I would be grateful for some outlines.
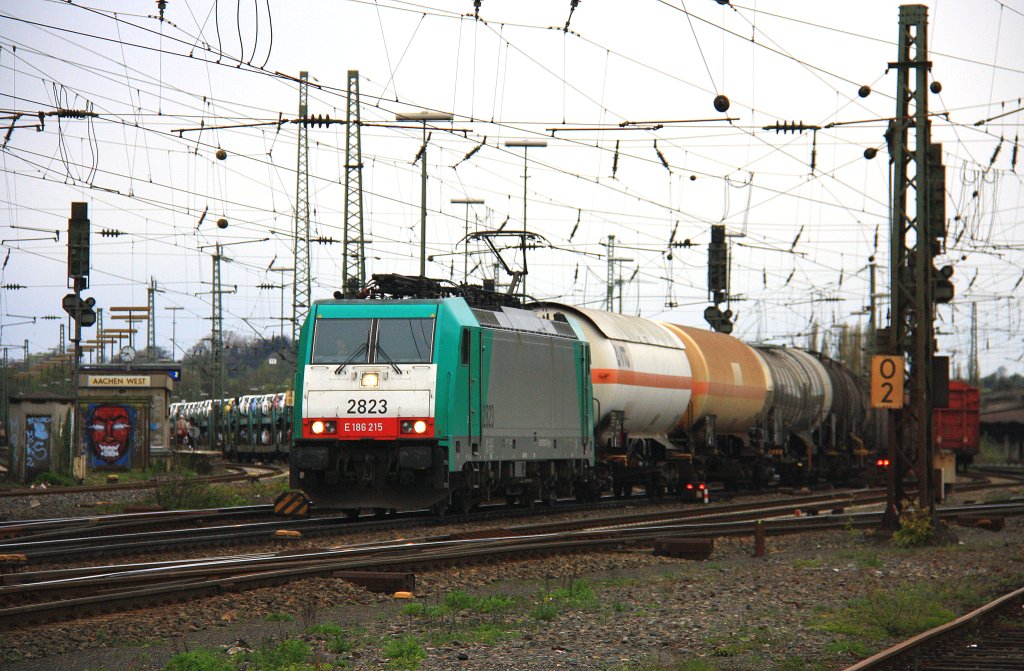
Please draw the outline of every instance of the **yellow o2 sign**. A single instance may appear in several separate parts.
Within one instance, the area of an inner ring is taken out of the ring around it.
[[[900,409],[904,405],[904,356],[881,356],[877,355],[872,357],[871,372],[870,404],[872,408]]]

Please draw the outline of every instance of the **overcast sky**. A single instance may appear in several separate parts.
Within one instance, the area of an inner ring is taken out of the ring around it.
[[[72,201],[88,202],[92,226],[91,295],[100,307],[145,306],[151,279],[157,283],[157,343],[168,349],[175,314],[179,354],[210,333],[211,246],[223,243],[224,328],[246,338],[281,331],[281,302],[291,318],[291,275],[267,268],[291,268],[296,196],[298,74],[310,72],[309,113],[344,119],[348,70],[359,71],[367,272],[419,273],[421,126],[394,123],[396,115],[427,110],[455,115],[452,123],[432,122],[427,154],[427,275],[457,281],[495,276],[494,259],[475,243],[463,255],[464,228],[523,230],[523,149],[505,146],[507,141],[546,140],[548,146],[527,150],[526,229],[541,237],[528,255],[527,291],[534,297],[603,308],[608,274],[608,236],[615,235],[623,311],[701,327],[708,302],[706,260],[711,224],[724,223],[731,237],[734,334],[748,341],[805,344],[807,332],[866,325],[871,257],[876,261],[881,321],[887,317],[889,161],[882,133],[894,110],[899,2],[871,0],[856,3],[761,0],[612,1],[482,0],[477,19],[473,2],[168,0],[162,22],[155,1],[0,1],[0,92],[5,132],[0,190],[1,284],[26,287],[0,290],[1,343],[13,358],[57,347],[66,283],[66,229]],[[1024,113],[1024,0],[939,0],[928,3],[932,74],[942,91],[929,96],[934,141],[941,142],[947,170],[948,246],[938,263],[955,267],[956,302],[939,310],[940,349],[966,372],[972,302],[977,304],[981,372],[1024,372],[1021,310],[1024,270],[1024,154],[1014,148]],[[309,128],[309,195],[313,237],[339,242],[312,245],[313,298],[328,298],[341,283],[345,157],[344,125]],[[781,134],[762,127],[796,121],[821,130]],[[89,112],[86,118],[57,117],[57,108]],[[731,101],[725,114],[712,104],[719,93]],[[469,197],[486,201],[469,207],[450,201]],[[523,259],[509,250],[505,260],[518,269]]]

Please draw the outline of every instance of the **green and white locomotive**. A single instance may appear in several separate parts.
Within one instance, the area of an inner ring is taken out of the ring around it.
[[[320,508],[388,510],[422,508],[468,510],[484,500],[499,499],[530,505],[564,496],[587,497],[596,491],[594,468],[594,405],[590,383],[589,346],[570,322],[545,320],[530,311],[440,293],[438,298],[316,300],[301,331],[296,376],[290,485],[305,491]]]

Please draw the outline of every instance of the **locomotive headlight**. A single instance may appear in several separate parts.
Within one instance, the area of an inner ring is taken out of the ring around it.
[[[361,376],[361,387],[378,387],[379,383],[379,377],[378,373],[374,372],[364,372]]]
[[[325,431],[325,426],[324,422],[317,420],[310,425],[310,429],[312,433],[317,434],[321,434]]]
[[[426,432],[427,426],[426,422],[422,420],[416,420],[413,425],[413,431],[418,434],[422,434]]]

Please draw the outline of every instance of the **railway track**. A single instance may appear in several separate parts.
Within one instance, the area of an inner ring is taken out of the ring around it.
[[[125,491],[151,489],[178,481],[198,482],[210,484],[251,481],[282,475],[285,467],[272,465],[253,466],[249,465],[233,464],[227,466],[228,473],[205,476],[193,476],[186,478],[154,478],[149,480],[132,482],[70,487],[57,486],[41,488],[26,488],[0,489],[0,498],[19,497],[27,497],[89,493],[105,493],[113,491]]]
[[[0,628],[13,629],[39,623],[162,604],[313,577],[345,578],[385,592],[414,585],[413,571],[430,567],[499,562],[506,558],[654,547],[660,541],[700,538],[704,541],[723,536],[757,536],[758,530],[770,536],[831,529],[878,526],[882,512],[848,513],[794,517],[790,506],[752,507],[748,510],[708,511],[696,519],[684,515],[653,520],[651,513],[595,519],[574,529],[553,530],[550,523],[497,528],[468,535],[439,536],[317,549],[292,550],[280,552],[17,573],[0,576]],[[1024,514],[1024,503],[989,506],[966,506],[943,510],[943,516],[982,515],[990,517]]]
[[[672,522],[707,515],[712,510],[720,521],[730,514],[743,521],[750,510],[762,510],[761,515],[789,516],[796,514],[815,515],[822,511],[841,512],[848,506],[876,504],[885,500],[884,490],[867,489],[844,493],[809,494],[780,498],[767,507],[763,502],[717,503],[710,507],[695,505],[664,511],[623,513],[622,509],[664,504],[666,500],[634,498],[608,500],[594,504],[565,503],[556,507],[526,508],[499,505],[486,507],[477,512],[441,518],[414,512],[369,520],[365,517],[351,520],[325,515],[296,520],[275,516],[271,505],[188,511],[164,511],[25,522],[0,523],[0,554],[23,554],[30,562],[65,562],[102,557],[122,557],[146,553],[191,551],[201,549],[267,544],[277,531],[298,531],[305,537],[336,536],[360,532],[399,531],[448,524],[517,520],[556,514],[610,510],[602,524],[609,526],[642,523]],[[580,527],[581,521],[540,522],[535,528],[540,532],[568,531]],[[977,483],[960,487],[964,492],[993,486]]]
[[[1014,671],[1024,668],[1024,587],[1005,595],[951,622],[918,635],[847,668],[845,671],[957,671],[967,669],[978,671]]]
[[[77,561],[90,558],[264,544],[278,531],[298,531],[305,537],[335,536],[355,533],[392,530],[398,531],[456,523],[473,523],[549,516],[554,513],[570,513],[613,510],[597,523],[603,526],[679,521],[704,516],[712,512],[722,520],[727,515],[744,515],[746,511],[766,508],[763,503],[740,503],[718,504],[710,508],[690,506],[664,511],[622,513],[623,508],[645,506],[665,502],[647,499],[608,500],[597,504],[572,504],[546,509],[525,509],[494,506],[475,513],[441,519],[416,513],[403,514],[384,519],[352,519],[328,516],[294,519],[275,516],[271,505],[188,511],[170,511],[0,524],[0,554],[22,555],[32,563]],[[885,496],[877,490],[865,490],[852,494],[820,494],[783,498],[773,503],[773,514],[790,515],[799,510],[809,513],[825,510],[840,510],[849,505],[878,503]],[[563,521],[538,523],[530,533],[547,533],[585,528],[587,523]]]

